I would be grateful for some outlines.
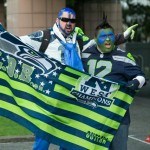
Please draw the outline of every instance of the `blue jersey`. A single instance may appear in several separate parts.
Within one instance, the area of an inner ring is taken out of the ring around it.
[[[102,53],[97,50],[96,46],[93,46],[89,48],[82,52],[82,59],[84,66],[85,72],[87,72],[95,76],[101,77],[109,79],[113,81],[120,82],[127,82],[131,80],[137,76],[144,76],[144,74],[141,70],[141,69],[136,63],[134,60],[134,59],[131,54],[124,51],[118,48],[116,48],[110,53]]]
[[[102,53],[99,51],[97,49],[95,45],[89,47],[85,50],[82,53],[82,59],[85,71],[95,76],[97,76],[101,78],[105,78],[119,83],[125,83],[131,80],[137,76],[144,76],[144,74],[141,70],[141,69],[136,63],[134,60],[134,59],[131,54],[124,51],[119,48],[116,47],[111,53]],[[130,122],[130,118],[129,111],[127,111],[122,123],[125,124],[129,124]]]

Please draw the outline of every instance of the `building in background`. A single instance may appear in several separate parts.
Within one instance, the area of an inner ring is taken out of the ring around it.
[[[2,23],[6,27],[8,31],[18,36],[30,33],[37,30],[52,27],[54,23],[57,16],[58,12],[61,8],[66,7],[66,6],[71,7],[76,11],[78,20],[77,25],[83,28],[87,35],[88,35],[93,38],[95,28],[100,22],[102,19],[102,15],[103,11],[105,11],[108,17],[108,19],[114,27],[116,32],[122,32],[122,14],[120,2],[119,0],[104,0],[106,1],[100,0],[48,0],[0,0],[0,8],[1,12],[3,9],[2,15],[0,17]],[[4,16],[6,16],[6,21],[4,20]]]
[[[3,26],[6,27],[6,9],[4,0],[0,0],[0,24],[1,22]]]

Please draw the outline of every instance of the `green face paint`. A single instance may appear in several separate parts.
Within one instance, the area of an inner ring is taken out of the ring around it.
[[[96,36],[96,41],[97,45],[101,52],[105,53],[109,53],[110,52],[114,49],[115,45],[114,46],[115,40],[115,36],[113,30],[110,28],[106,28],[108,29],[103,29],[99,30],[97,37]]]

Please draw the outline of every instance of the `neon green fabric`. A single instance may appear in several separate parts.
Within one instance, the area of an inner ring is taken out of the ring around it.
[[[0,55],[0,115],[11,119],[24,126],[38,136],[52,143],[57,144],[68,150],[108,150],[110,144],[115,134],[126,111],[129,107],[133,100],[134,94],[133,92],[116,83],[113,83],[107,80],[96,78],[98,77],[93,77],[85,73],[74,69],[68,66],[63,65],[59,62],[33,50],[33,49],[23,43],[17,38],[5,31],[1,25],[0,27],[1,36],[0,39],[0,48],[1,46]]]

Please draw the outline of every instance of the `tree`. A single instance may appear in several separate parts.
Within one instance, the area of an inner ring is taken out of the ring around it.
[[[150,42],[150,0],[147,0],[147,3],[143,3],[145,2],[143,1],[138,2],[134,0],[121,0],[123,15],[123,21],[124,25],[128,27],[134,24],[138,23],[139,25],[139,26],[136,31],[136,35],[135,36],[134,41],[143,42]]]

